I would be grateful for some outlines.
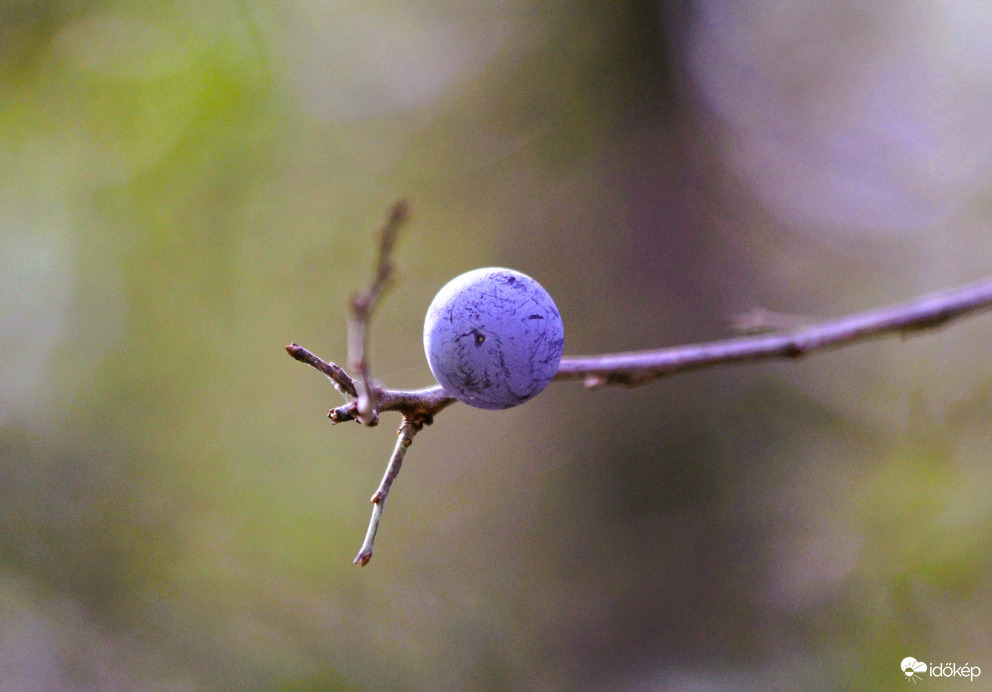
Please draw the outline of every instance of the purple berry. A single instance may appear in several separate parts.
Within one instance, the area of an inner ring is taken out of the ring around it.
[[[455,278],[442,288],[429,307],[424,326],[424,344],[431,371],[447,392],[462,402],[483,409],[505,409],[525,402],[537,395],[551,382],[557,372],[563,349],[564,337],[561,317],[550,295],[532,278],[514,270],[492,267],[473,270]]]

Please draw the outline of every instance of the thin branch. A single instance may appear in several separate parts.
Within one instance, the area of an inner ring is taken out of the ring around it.
[[[366,536],[354,563],[364,567],[372,558],[374,541],[378,531],[387,497],[392,484],[399,472],[407,450],[412,443],[414,436],[423,426],[405,417],[398,431],[398,438],[381,483],[371,499],[373,510]]]
[[[662,377],[700,369],[768,359],[795,359],[817,350],[838,347],[892,333],[907,335],[913,332],[940,326],[953,319],[992,307],[992,279],[924,296],[908,302],[850,315],[792,331],[737,338],[685,346],[644,351],[565,358],[560,365],[556,380],[583,380],[587,386],[619,385],[628,386],[642,385]]]
[[[287,352],[295,359],[317,369],[329,378],[336,389],[346,396],[357,397],[357,393],[354,381],[342,368],[335,363],[325,361],[295,343],[286,346]]]
[[[392,278],[393,270],[391,255],[399,229],[408,217],[410,207],[401,199],[393,205],[386,223],[380,232],[376,265],[372,282],[366,290],[353,296],[350,304],[351,312],[348,327],[348,366],[357,373],[355,388],[357,392],[357,418],[363,425],[374,426],[379,421],[368,361],[368,328],[372,313],[379,298]]]

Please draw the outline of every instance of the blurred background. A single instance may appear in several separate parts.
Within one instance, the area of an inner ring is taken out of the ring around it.
[[[353,566],[399,419],[385,414],[379,429],[330,425],[324,415],[342,399],[319,374],[289,359],[282,347],[294,340],[329,360],[345,360],[346,299],[369,279],[375,234],[395,198],[408,197],[414,212],[396,251],[400,278],[372,322],[372,371],[391,388],[432,384],[421,344],[422,318],[436,291],[454,275],[479,266],[506,265],[535,276],[556,299],[566,326],[566,356],[667,346],[729,336],[732,316],[757,307],[818,319],[895,302],[992,274],[992,7],[973,1],[516,2],[121,1],[7,0],[0,15],[0,690],[889,690],[905,684],[901,659],[977,665],[992,677],[992,374],[988,352],[992,319],[981,315],[910,339],[877,341],[807,358],[686,375],[628,391],[557,384],[523,407],[498,413],[453,406],[416,440],[392,494],[370,566]]]

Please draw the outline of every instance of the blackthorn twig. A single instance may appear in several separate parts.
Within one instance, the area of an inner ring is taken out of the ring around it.
[[[835,348],[893,333],[905,336],[942,325],[954,319],[992,308],[992,278],[917,298],[910,301],[800,327],[712,342],[643,351],[563,358],[554,379],[558,381],[583,380],[587,386],[639,386],[667,376],[701,369],[770,359],[795,359],[818,350]],[[374,279],[367,290],[352,297],[349,324],[349,363],[359,377],[353,378],[335,363],[325,361],[295,343],[285,348],[292,357],[322,372],[346,398],[346,403],[328,413],[333,423],[355,420],[366,425],[375,425],[379,412],[398,411],[403,417],[396,444],[379,487],[372,498],[373,510],[368,530],[355,564],[364,565],[370,561],[386,498],[414,436],[439,412],[456,401],[440,385],[412,391],[386,389],[373,383],[369,373],[367,354],[368,326],[372,311],[393,273],[391,254],[398,231],[409,211],[405,202],[395,203],[379,238],[378,255]]]

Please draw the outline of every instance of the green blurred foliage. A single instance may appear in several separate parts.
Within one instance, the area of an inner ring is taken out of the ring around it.
[[[295,340],[328,359],[344,359],[347,298],[369,278],[374,234],[394,198],[407,196],[415,213],[398,246],[399,279],[373,322],[372,368],[391,387],[417,387],[432,382],[421,348],[422,315],[437,289],[461,270],[502,263],[535,275],[555,297],[565,320],[567,354],[647,348],[726,335],[726,317],[755,305],[812,315],[857,310],[978,276],[992,257],[971,100],[947,126],[942,109],[911,111],[935,119],[942,141],[901,142],[916,122],[903,112],[857,129],[857,61],[914,64],[890,45],[930,25],[885,6],[867,21],[841,4],[814,41],[800,41],[814,3],[781,15],[759,3],[747,18],[712,3],[349,3],[12,2],[0,4],[0,563],[0,689],[126,690],[619,689],[892,689],[903,657],[988,666],[992,531],[987,331],[983,317],[910,340],[865,345],[805,360],[694,375],[629,391],[557,385],[523,408],[497,413],[452,407],[416,440],[393,492],[371,566],[351,565],[393,437],[390,417],[377,429],[329,425],[323,413],[341,400],[322,378],[286,357],[282,346]],[[905,163],[959,153],[965,141],[971,175],[933,189]],[[766,177],[818,175],[818,165],[851,165],[851,178],[824,173],[823,199],[769,189]],[[910,230],[888,193],[900,183],[936,205]],[[958,31],[966,22],[952,4],[933,26]],[[960,37],[961,54],[983,66],[980,45]],[[866,144],[830,153],[853,130]],[[868,47],[844,53],[852,35]]]

